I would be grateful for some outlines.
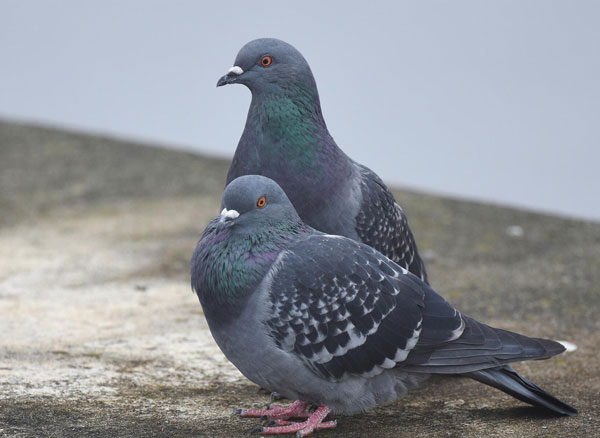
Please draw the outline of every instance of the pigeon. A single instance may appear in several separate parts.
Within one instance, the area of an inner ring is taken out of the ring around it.
[[[207,225],[191,259],[191,284],[199,299],[213,338],[228,359],[250,380],[295,402],[287,407],[273,405],[265,409],[240,409],[234,412],[244,417],[267,417],[268,424],[259,426],[257,431],[264,434],[295,433],[304,437],[316,430],[335,428],[336,421],[324,421],[328,414],[355,414],[393,401],[421,383],[431,374],[457,375],[471,378],[499,389],[525,402],[561,415],[575,415],[577,411],[520,375],[509,364],[513,362],[549,358],[564,351],[564,347],[555,341],[530,337],[485,325],[457,311],[421,279],[368,245],[346,237],[323,233],[304,223],[281,187],[271,179],[256,174],[235,178],[224,190],[220,214]],[[289,421],[299,417],[305,421]]]
[[[426,282],[427,274],[405,214],[381,179],[370,169],[350,159],[336,144],[328,130],[322,113],[316,83],[310,68],[302,54],[289,44],[277,39],[265,38],[249,42],[238,53],[234,66],[218,81],[217,86],[229,84],[243,84],[251,90],[252,98],[246,124],[227,176],[227,184],[239,176],[250,174],[263,175],[275,180],[284,190],[305,223],[323,232],[345,236],[372,246]]]

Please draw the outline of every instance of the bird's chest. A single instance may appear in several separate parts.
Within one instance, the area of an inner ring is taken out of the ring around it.
[[[223,318],[215,318],[209,314],[205,314],[212,335],[217,344],[226,357],[245,377],[264,388],[274,390],[281,385],[281,379],[291,372],[284,365],[287,361],[283,352],[275,347],[260,316],[262,312],[258,301],[249,301],[243,310],[234,318],[223,324]]]

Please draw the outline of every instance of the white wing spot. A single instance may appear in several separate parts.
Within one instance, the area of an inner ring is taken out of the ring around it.
[[[418,328],[413,331],[413,335],[407,342],[405,349],[398,349],[393,359],[396,363],[404,361],[408,355],[409,352],[413,349],[417,342],[419,338],[421,330],[420,326],[421,322],[419,322]]]
[[[462,334],[465,328],[465,323],[461,316],[461,326],[451,332],[451,337],[446,341],[452,341],[458,339]]]

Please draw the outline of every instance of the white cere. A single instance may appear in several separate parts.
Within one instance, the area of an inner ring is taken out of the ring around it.
[[[225,207],[221,212],[221,217],[225,218],[229,218],[234,219],[238,217],[239,217],[239,212],[233,209],[229,210],[228,211]]]
[[[232,66],[228,71],[228,73],[232,73],[237,75],[241,75],[244,72],[243,69],[238,66]]]

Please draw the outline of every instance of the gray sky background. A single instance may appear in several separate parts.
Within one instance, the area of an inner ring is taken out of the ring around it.
[[[600,220],[600,1],[505,0],[501,1],[322,2],[244,1],[62,1],[0,0],[0,117],[29,120],[147,140],[231,157],[244,125],[251,93],[241,85],[215,89],[216,80],[231,66],[240,47],[251,39],[268,36],[283,39],[295,45],[307,58],[316,77],[326,121],[339,146],[354,159],[372,168],[388,182],[418,189]]]

